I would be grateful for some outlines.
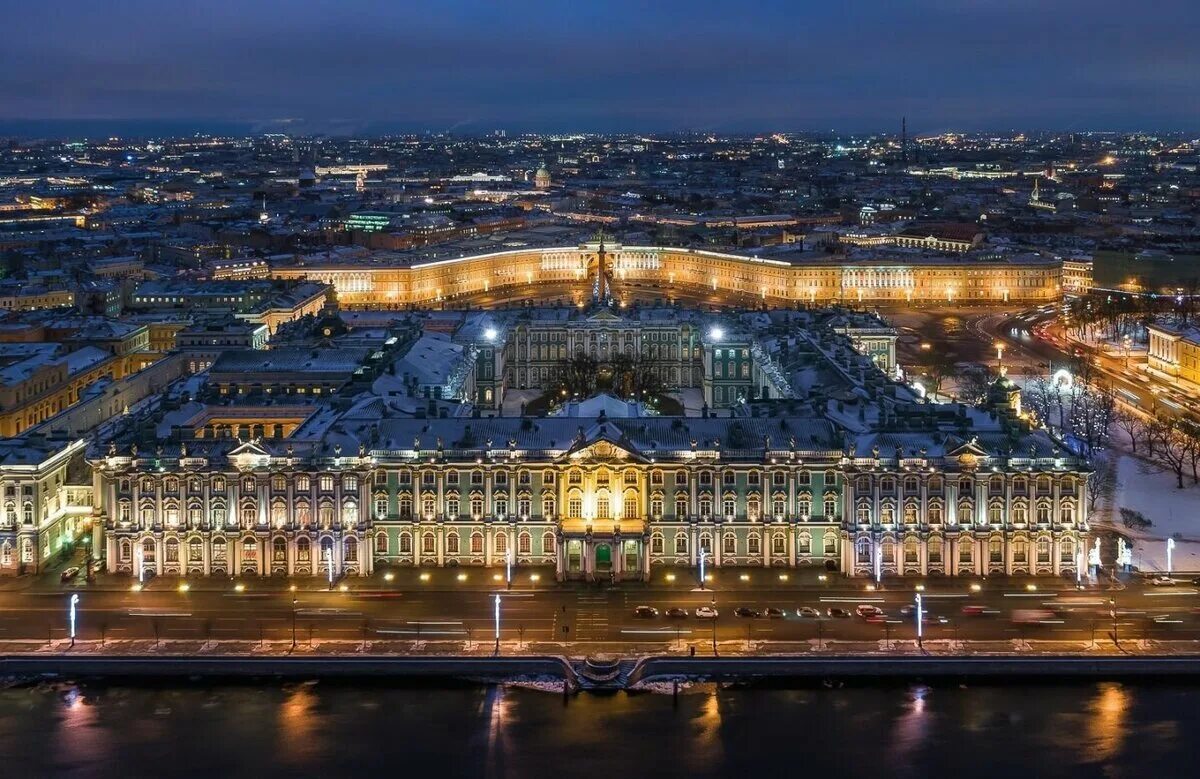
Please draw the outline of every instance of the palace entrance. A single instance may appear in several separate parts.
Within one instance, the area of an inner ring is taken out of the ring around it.
[[[596,545],[595,550],[595,569],[597,573],[606,574],[612,571],[612,550],[610,545],[606,543],[601,543]]]

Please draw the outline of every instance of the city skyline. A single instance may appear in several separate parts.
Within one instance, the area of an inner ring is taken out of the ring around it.
[[[1130,14],[1122,3],[1060,3],[1051,8],[1025,3],[928,1],[899,8],[872,1],[845,8],[765,2],[734,18],[721,3],[657,4],[649,9],[622,2],[584,8],[528,3],[499,7],[473,2],[446,3],[432,9],[374,3],[207,4],[202,8],[132,3],[118,13],[70,2],[63,8],[20,7],[7,12],[8,40],[0,56],[0,130],[17,134],[26,126],[51,134],[83,121],[105,132],[158,123],[178,130],[290,131],[301,134],[372,134],[407,131],[662,132],[688,130],[717,132],[893,132],[904,114],[915,132],[1032,129],[1075,131],[1189,130],[1195,127],[1198,55],[1188,39],[1200,13],[1188,2],[1160,2],[1154,13]]]

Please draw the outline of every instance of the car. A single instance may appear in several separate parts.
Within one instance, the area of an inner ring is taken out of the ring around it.
[[[870,617],[882,617],[884,613],[879,607],[867,604],[861,604],[856,607],[855,612],[859,617],[867,618]]]
[[[1200,577],[1195,577],[1197,578],[1192,579],[1192,584],[1195,585],[1200,586]]]
[[[800,607],[796,609],[796,616],[803,618],[820,618],[820,611],[813,607],[806,607]]]
[[[827,616],[831,618],[849,618],[851,615],[848,610],[838,607],[830,607],[827,611]]]
[[[718,611],[714,608],[710,606],[701,606],[696,608],[694,614],[697,619],[716,619],[718,616]]]
[[[915,604],[908,604],[901,607],[900,612],[901,616],[911,616],[915,614],[916,608]]]
[[[784,618],[785,614],[784,610],[776,607],[768,607],[765,611],[765,616],[770,619],[775,619]]]
[[[756,609],[748,607],[738,607],[735,611],[735,616],[746,618],[757,618],[761,616],[761,612]]]
[[[680,607],[670,607],[664,612],[666,617],[673,618],[685,618],[689,615],[687,609]]]
[[[61,573],[60,579],[63,583],[72,580],[79,572],[81,568],[74,566],[66,569]]]
[[[962,607],[961,612],[964,616],[979,616],[985,613],[985,607],[981,605],[966,605]]]
[[[641,606],[637,606],[634,611],[634,616],[638,618],[656,618],[659,614],[659,610],[653,607],[643,605]]]
[[[1171,586],[1175,586],[1176,584],[1175,580],[1168,576],[1164,575],[1161,575],[1151,578],[1149,583],[1153,586],[1158,587]]]

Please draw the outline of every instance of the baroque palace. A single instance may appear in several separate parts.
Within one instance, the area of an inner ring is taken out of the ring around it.
[[[87,451],[93,471],[94,541],[112,571],[186,575],[366,576],[385,566],[549,566],[559,579],[649,579],[658,568],[699,566],[815,567],[853,577],[1074,573],[1087,540],[1087,465],[1022,417],[1016,387],[1000,378],[983,407],[929,403],[893,376],[894,332],[869,315],[761,310],[688,319],[686,335],[703,332],[712,356],[681,353],[678,333],[665,337],[648,370],[681,369],[679,384],[712,381],[718,365],[730,361],[736,382],[762,381],[771,391],[743,391],[716,409],[708,392],[673,416],[607,393],[550,404],[537,413],[504,409],[504,387],[495,388],[496,406],[473,403],[481,363],[494,370],[498,346],[489,353],[481,345],[528,338],[529,320],[455,318],[445,311],[380,314],[358,331],[335,316],[316,324],[313,345],[225,352],[210,369],[175,383],[154,412],[131,418]],[[558,320],[564,331],[593,332],[598,318],[618,327],[613,300],[620,273],[598,245],[589,289],[593,314]],[[559,394],[525,354],[521,384],[525,393]],[[611,350],[634,358],[639,351],[621,340]],[[563,341],[584,352],[587,342],[565,334]],[[441,331],[464,330],[466,347]]]

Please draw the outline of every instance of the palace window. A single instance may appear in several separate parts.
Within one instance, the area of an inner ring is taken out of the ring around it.
[[[276,474],[271,477],[271,489],[275,492],[284,492],[286,489],[286,478],[281,474]]]
[[[942,542],[939,538],[929,539],[927,546],[927,553],[929,564],[941,564],[942,560]]]
[[[856,559],[858,564],[870,564],[872,561],[872,550],[870,541],[865,538],[861,538],[856,541]]]
[[[674,541],[675,555],[686,555],[688,552],[688,538],[686,534],[682,532],[676,534]]]
[[[375,535],[375,550],[377,555],[388,555],[389,541],[386,532],[381,531]]]
[[[736,501],[732,498],[726,498],[723,502],[723,512],[726,517],[731,519],[735,516],[736,510]]]
[[[494,536],[495,553],[499,555],[503,555],[507,553],[508,549],[508,537],[506,533],[500,532]]]
[[[319,475],[319,490],[322,492],[332,492],[334,488],[334,481],[332,475],[327,474]]]
[[[722,540],[723,546],[723,554],[730,555],[736,555],[736,535],[729,533],[724,535]]]
[[[436,553],[436,540],[434,534],[430,532],[422,534],[422,554],[430,555]]]
[[[550,531],[543,532],[542,541],[542,553],[546,555],[554,554],[556,550],[556,539],[554,533]]]
[[[827,521],[830,521],[838,515],[836,499],[832,497],[826,497],[824,501],[824,516]]]
[[[676,497],[675,506],[675,518],[680,521],[688,516],[688,499],[681,495]]]
[[[411,535],[406,532],[401,532],[398,537],[398,550],[399,554],[406,555],[412,553],[412,546]]]
[[[358,488],[358,478],[354,475],[347,475],[342,477],[342,489],[345,491],[356,491]]]
[[[989,562],[994,563],[999,563],[1003,561],[1003,550],[1001,540],[997,538],[990,539],[988,544]]]
[[[296,478],[295,483],[295,488],[297,492],[307,492],[311,491],[311,478],[305,475],[301,475]]]
[[[755,534],[752,534],[747,537],[747,553],[751,556],[756,556],[761,554],[761,540],[759,536]]]
[[[705,519],[710,519],[712,515],[713,503],[711,497],[705,496],[700,499],[699,504],[701,517]]]
[[[455,531],[450,531],[446,537],[446,555],[458,555],[460,550],[460,541],[459,534]]]
[[[470,502],[471,510],[472,519],[479,519],[483,516],[484,510],[484,503],[482,495],[475,494],[471,496]]]
[[[596,516],[600,518],[608,518],[610,515],[610,505],[608,495],[599,495],[596,500]]]
[[[662,536],[658,534],[654,534],[651,538],[651,554],[661,555],[663,552],[663,540]]]
[[[1028,561],[1028,543],[1023,539],[1017,539],[1012,542],[1012,552],[1013,562],[1017,564],[1026,564]]]
[[[527,555],[531,553],[531,536],[526,532],[521,532],[518,537],[518,554]]]
[[[398,512],[401,519],[410,519],[412,515],[412,509],[413,505],[411,496],[407,495],[401,495],[398,501]]]

